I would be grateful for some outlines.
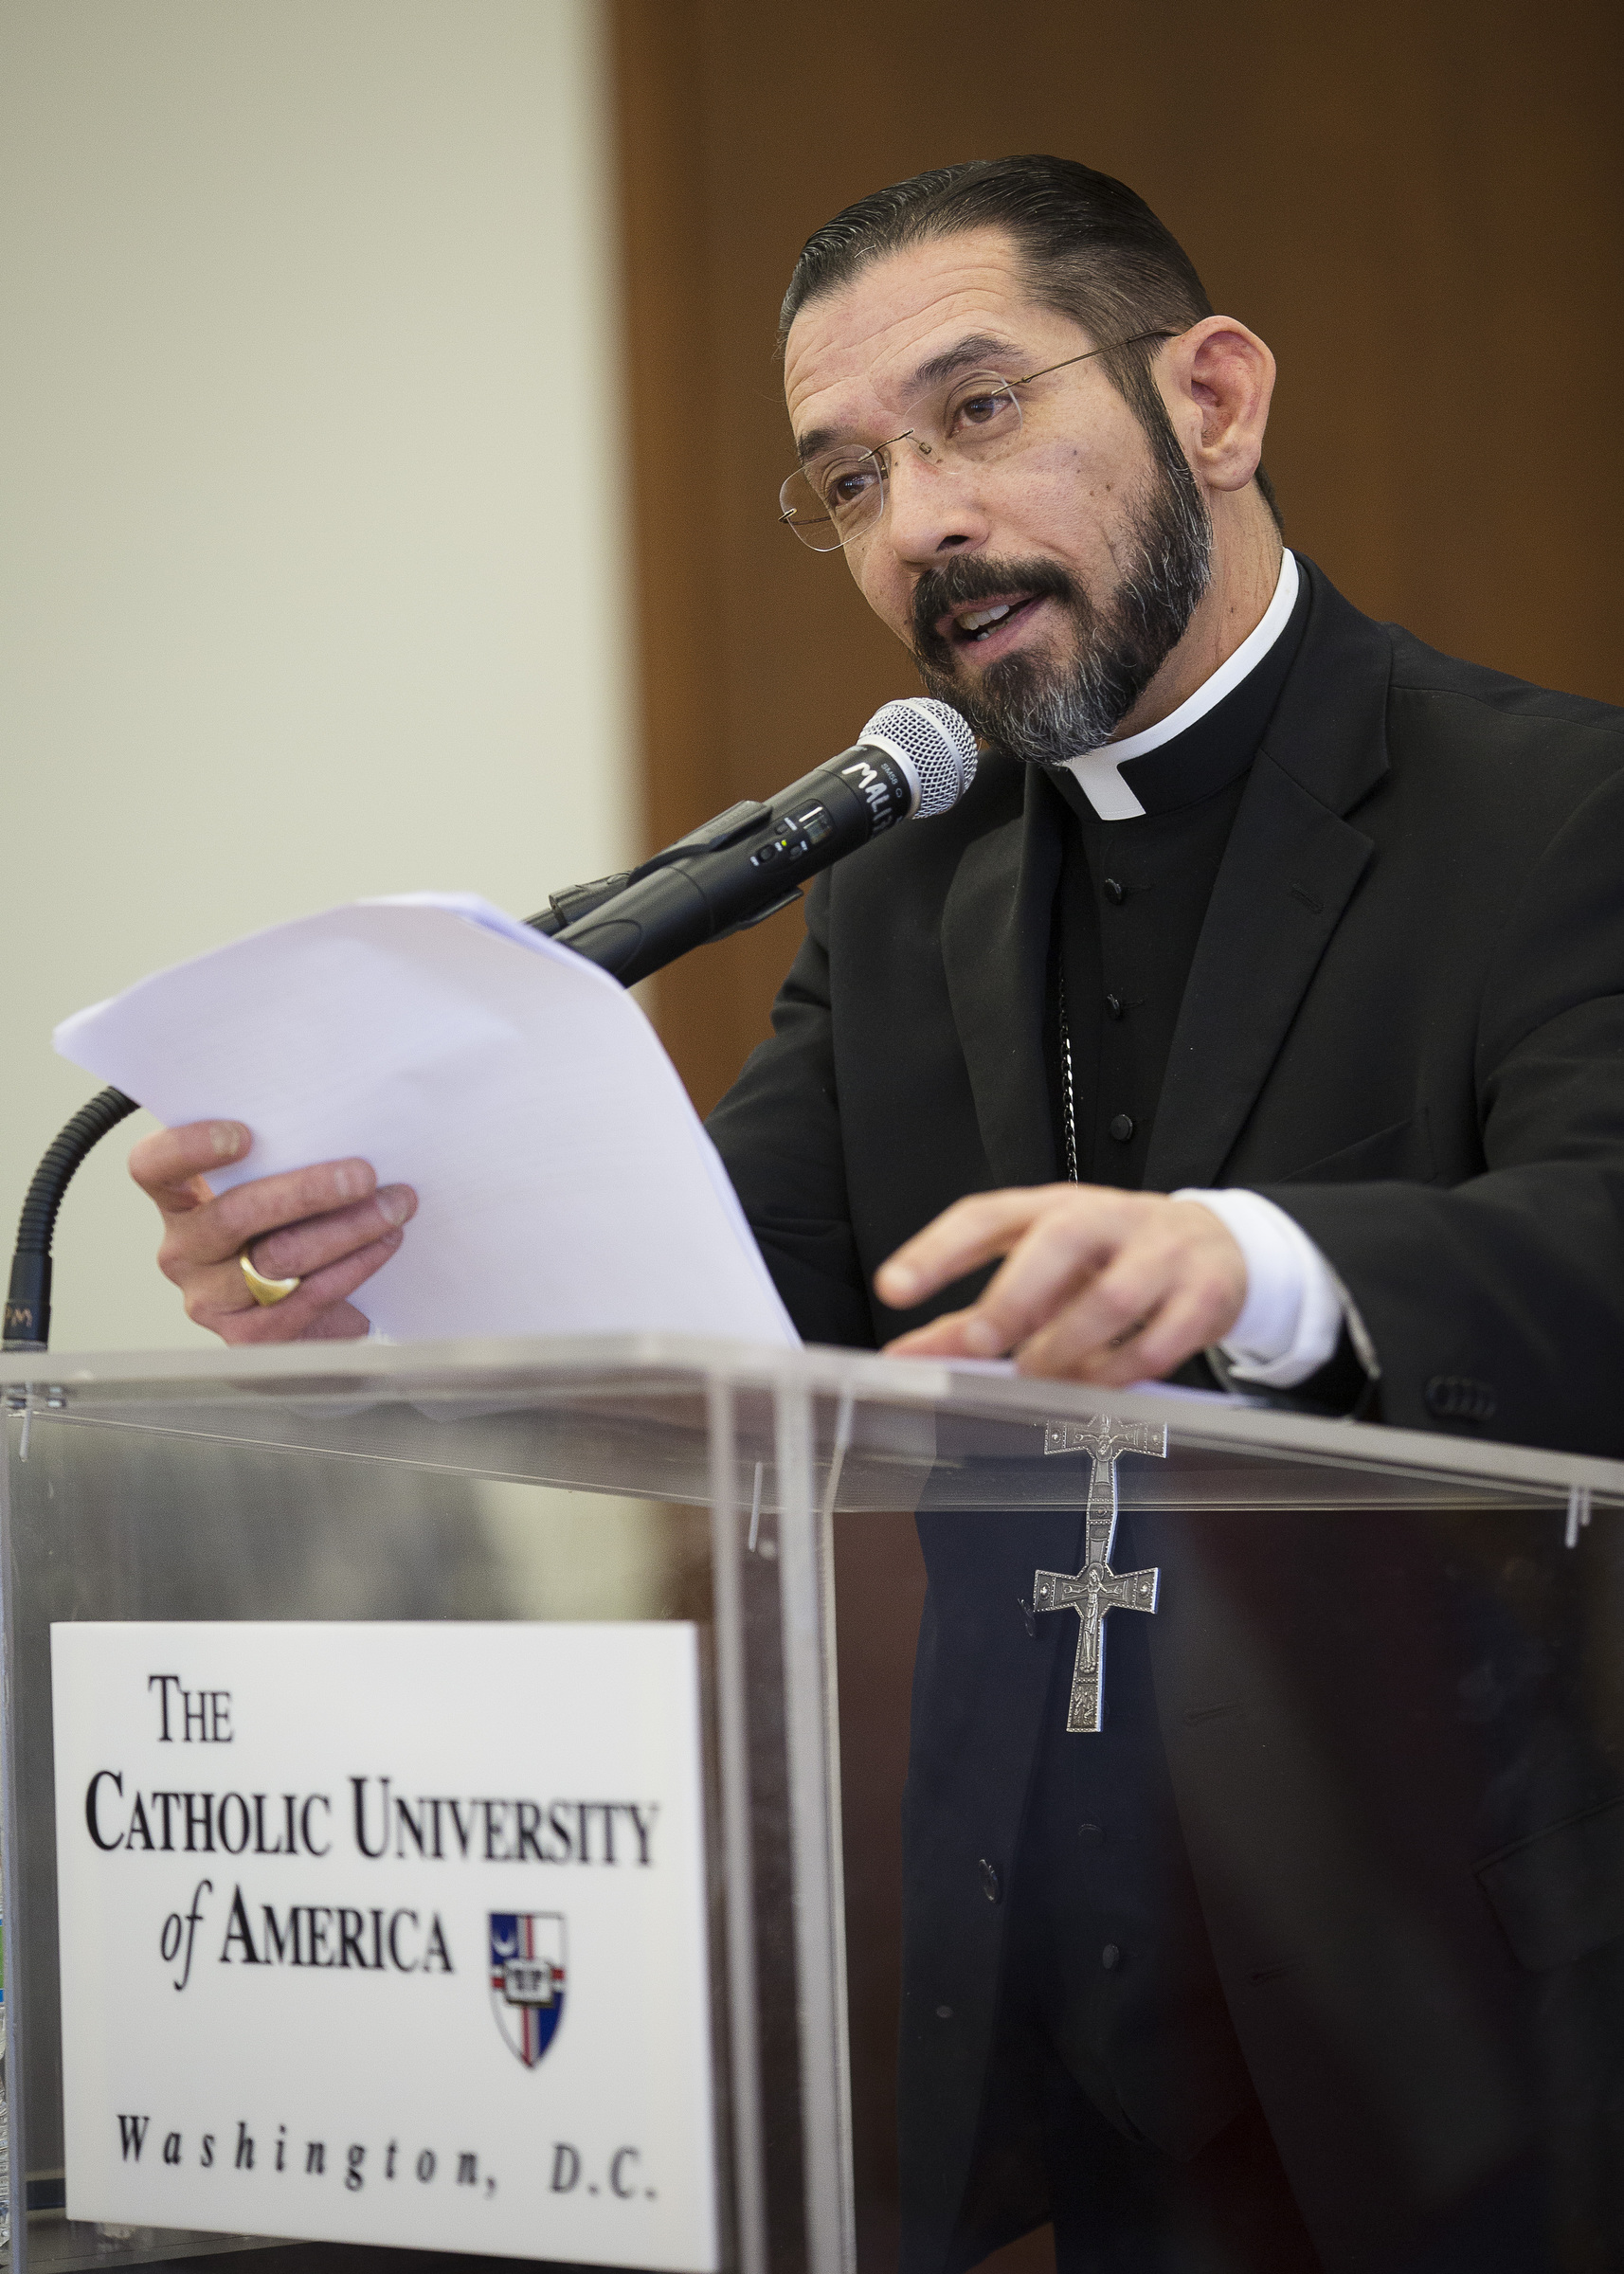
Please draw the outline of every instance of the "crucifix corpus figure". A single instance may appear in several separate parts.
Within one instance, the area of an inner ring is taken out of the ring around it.
[[[1117,1462],[1126,1453],[1165,1458],[1166,1428],[1103,1417],[1093,1422],[1050,1425],[1045,1451],[1090,1453],[1092,1463],[1086,1522],[1086,1552],[1083,1569],[1070,1575],[1038,1569],[1034,1578],[1033,1610],[1036,1615],[1074,1608],[1081,1621],[1066,1723],[1070,1733],[1097,1733],[1102,1725],[1107,1613],[1120,1607],[1152,1614],[1157,1610],[1159,1569],[1117,1575],[1109,1568],[1117,1520]]]

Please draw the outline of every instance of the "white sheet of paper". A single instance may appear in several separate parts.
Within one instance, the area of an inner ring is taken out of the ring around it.
[[[471,894],[416,894],[357,903],[276,928],[153,976],[63,1022],[54,1037],[59,1053],[135,1097],[170,1127],[213,1116],[244,1121],[255,1139],[244,1162],[208,1176],[213,1189],[325,1160],[364,1157],[383,1182],[410,1183],[420,1201],[400,1251],[352,1299],[380,1330],[394,1338],[668,1331],[794,1345],[800,1340],[775,1290],[728,1177],[651,1025],[634,999],[604,972]]]

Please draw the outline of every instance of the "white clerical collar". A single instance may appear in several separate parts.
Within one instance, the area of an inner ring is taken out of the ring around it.
[[[1278,639],[1291,614],[1299,587],[1299,572],[1293,552],[1285,549],[1273,598],[1256,626],[1219,667],[1166,718],[1137,733],[1061,763],[1079,784],[1099,819],[1110,821],[1141,818],[1146,809],[1119,773],[1121,765],[1147,754],[1175,738],[1202,718],[1255,668]]]

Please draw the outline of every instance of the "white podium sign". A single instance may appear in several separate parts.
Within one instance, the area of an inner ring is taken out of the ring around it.
[[[52,1636],[67,2210],[77,2219],[544,2258],[708,2274],[719,2264],[696,1635],[682,1624],[171,1624],[56,1625]]]

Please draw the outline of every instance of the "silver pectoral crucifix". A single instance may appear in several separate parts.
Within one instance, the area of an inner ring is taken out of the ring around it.
[[[1086,1423],[1048,1424],[1045,1452],[1089,1452],[1092,1463],[1086,1522],[1086,1552],[1083,1569],[1072,1575],[1041,1570],[1034,1574],[1033,1613],[1075,1609],[1080,1624],[1067,1722],[1070,1733],[1098,1733],[1102,1725],[1107,1614],[1121,1607],[1152,1614],[1157,1610],[1159,1569],[1118,1575],[1109,1568],[1118,1515],[1116,1463],[1126,1453],[1165,1458],[1166,1428],[1103,1418]]]

